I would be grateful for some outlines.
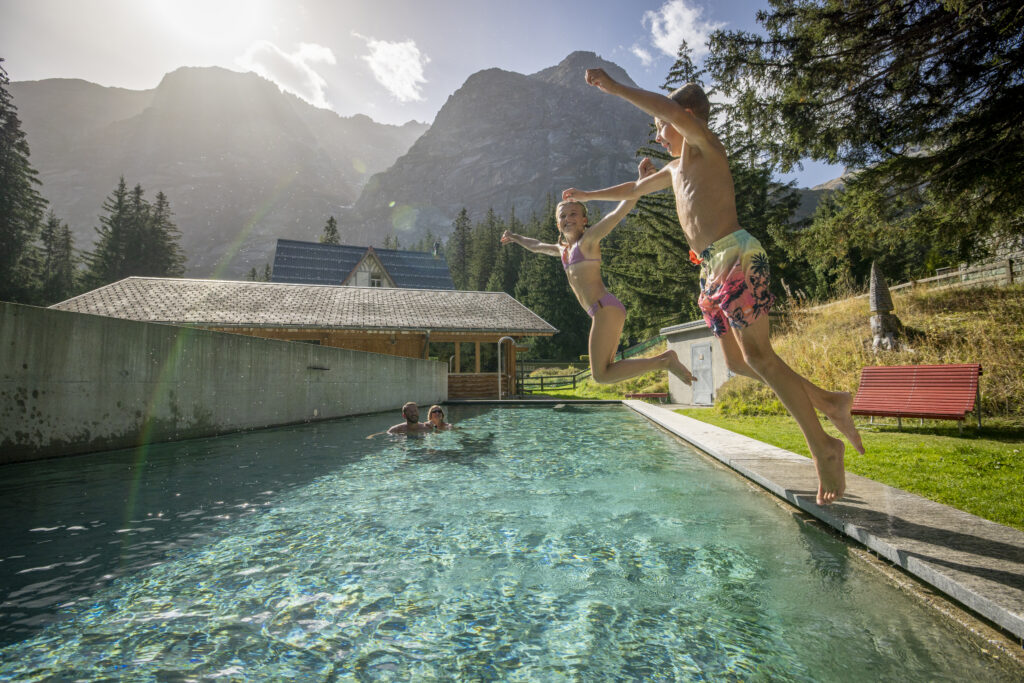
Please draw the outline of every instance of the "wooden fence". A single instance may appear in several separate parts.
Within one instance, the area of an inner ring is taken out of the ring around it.
[[[967,287],[985,285],[1006,285],[1024,282],[1024,252],[1018,252],[1007,257],[977,265],[958,269],[940,269],[935,276],[889,286],[890,293],[917,287],[923,287],[931,289]],[[846,300],[844,299],[810,307],[811,310],[826,308]],[[856,299],[866,298],[870,295],[866,293],[852,297]]]

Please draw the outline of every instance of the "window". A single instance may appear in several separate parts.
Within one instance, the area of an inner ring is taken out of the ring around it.
[[[379,273],[375,272],[370,275],[370,287],[383,287],[383,276]]]

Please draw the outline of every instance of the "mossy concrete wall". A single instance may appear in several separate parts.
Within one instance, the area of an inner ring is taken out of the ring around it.
[[[410,400],[427,405],[447,399],[447,369],[444,363],[157,324],[144,323],[0,302],[0,464],[116,448],[395,409]]]

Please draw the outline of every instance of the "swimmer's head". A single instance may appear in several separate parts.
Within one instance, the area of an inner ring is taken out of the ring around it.
[[[410,401],[403,405],[402,410],[402,415],[409,421],[418,421],[419,414],[418,411],[418,405],[414,402]]]
[[[555,210],[556,225],[559,232],[559,243],[568,243],[566,237],[572,237],[572,241],[576,241],[583,232],[589,225],[589,220],[585,204],[574,200],[559,202]],[[567,235],[567,231],[573,233],[573,235]]]

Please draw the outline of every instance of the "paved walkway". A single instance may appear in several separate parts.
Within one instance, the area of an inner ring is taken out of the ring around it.
[[[819,507],[815,502],[817,480],[811,459],[678,414],[665,407],[627,399],[624,404],[784,499],[866,546],[1015,635],[1024,640],[1024,536],[1022,532],[848,472],[845,497],[831,506]],[[1020,490],[1006,494],[1021,496]]]

